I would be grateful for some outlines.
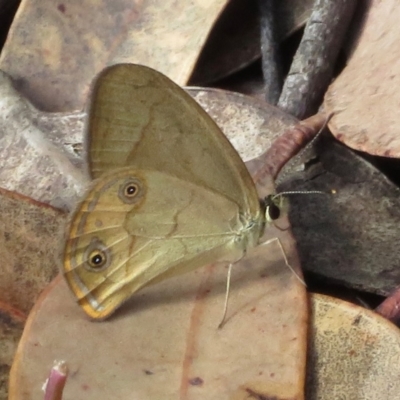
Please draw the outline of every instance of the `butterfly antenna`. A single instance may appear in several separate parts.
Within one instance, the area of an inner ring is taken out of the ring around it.
[[[290,195],[307,194],[336,194],[336,190],[332,189],[331,191],[287,191],[278,193],[272,196],[272,199],[278,198],[278,197],[286,195]]]
[[[224,325],[227,313],[229,296],[230,288],[231,275],[233,264],[231,263],[228,268],[227,278],[226,289],[224,306],[223,315],[221,321],[218,326],[218,329],[221,329],[223,326]]]

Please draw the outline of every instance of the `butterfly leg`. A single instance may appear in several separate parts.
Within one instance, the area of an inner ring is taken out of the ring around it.
[[[218,329],[222,328],[225,322],[228,308],[228,304],[230,289],[230,285],[232,269],[234,264],[230,262],[228,269],[226,285],[225,301],[224,304],[223,315],[219,324]],[[281,241],[278,237],[275,237],[261,244],[262,245],[268,245],[274,242],[277,242],[279,246],[284,259],[286,265],[289,269],[302,284],[306,287],[306,283],[304,281],[293,268],[290,264],[288,260]]]
[[[275,237],[262,243],[261,245],[268,245],[272,243],[273,242],[277,242],[280,248],[286,265],[292,272],[299,281],[305,286],[306,286],[306,283],[304,281],[293,268],[290,264],[288,260],[281,241],[278,237]]]
[[[223,326],[225,322],[226,316],[227,315],[228,303],[230,288],[231,275],[233,264],[234,263],[230,263],[228,269],[227,279],[226,284],[226,289],[224,306],[222,319],[221,320],[218,326],[218,329],[221,329]]]

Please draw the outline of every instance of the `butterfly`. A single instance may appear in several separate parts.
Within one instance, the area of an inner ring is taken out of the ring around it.
[[[106,319],[124,302],[143,287],[211,263],[220,262],[233,263],[242,258],[248,248],[258,246],[269,217],[276,218],[277,208],[271,198],[260,200],[251,177],[239,155],[213,120],[184,90],[162,74],[148,67],[131,64],[117,64],[106,69],[98,76],[94,84],[88,114],[86,132],[87,164],[92,181],[86,193],[69,218],[63,250],[63,273],[67,283],[83,310],[93,319]]]

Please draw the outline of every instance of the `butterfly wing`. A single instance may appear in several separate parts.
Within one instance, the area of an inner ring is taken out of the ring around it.
[[[247,245],[250,232],[243,233],[245,220],[241,217],[236,203],[213,191],[163,172],[123,168],[108,174],[94,182],[87,195],[77,209],[72,219],[64,253],[64,273],[67,281],[86,313],[96,319],[105,318],[136,291],[149,284],[175,274],[185,272],[218,260],[233,261],[241,257]],[[254,235],[259,236],[260,226],[253,225]]]
[[[211,118],[186,92],[163,75],[147,67],[129,64],[119,64],[106,69],[98,78],[94,86],[87,127],[87,155],[91,175],[95,180],[86,197],[77,208],[71,220],[64,251],[64,272],[68,283],[86,312],[94,318],[104,318],[135,292],[147,284],[220,260],[234,260],[241,256],[247,245],[258,240],[263,223],[257,192],[248,171],[237,153]],[[135,201],[126,201],[131,194]],[[122,191],[125,186],[130,193]]]
[[[148,67],[131,64],[120,64],[109,67],[100,74],[94,86],[88,121],[87,132],[88,163],[92,177],[96,178],[105,172],[118,168],[129,166],[160,171],[215,191],[237,203],[241,209],[246,210],[253,214],[258,212],[259,204],[257,193],[250,175],[238,154],[213,120],[197,103],[190,95],[164,75]]]

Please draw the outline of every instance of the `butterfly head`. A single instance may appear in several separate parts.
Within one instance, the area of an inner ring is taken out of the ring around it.
[[[263,203],[264,201],[265,213],[265,219],[267,223],[270,223],[278,219],[281,215],[282,210],[284,207],[285,203],[285,199],[283,195],[279,194],[273,194],[275,195],[270,195],[264,198]]]
[[[265,209],[265,217],[267,224],[276,220],[281,216],[282,210],[287,211],[288,205],[287,196],[292,195],[315,194],[333,194],[337,192],[334,190],[328,192],[322,191],[291,191],[283,192],[271,195],[265,197],[263,201]]]

